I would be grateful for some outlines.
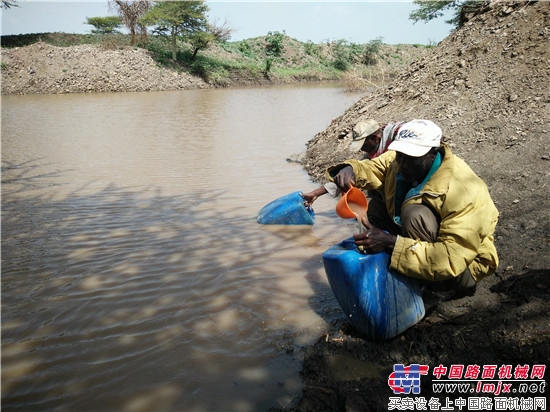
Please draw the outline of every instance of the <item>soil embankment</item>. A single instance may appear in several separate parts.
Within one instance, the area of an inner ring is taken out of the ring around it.
[[[200,78],[187,73],[168,70],[159,66],[145,50],[127,47],[121,49],[109,50],[97,45],[79,45],[67,47],[56,47],[43,42],[39,42],[28,46],[11,49],[2,49],[2,94],[52,94],[98,92],[138,92],[206,88],[211,87]]]
[[[365,66],[356,55],[345,73],[333,67],[338,55],[338,41],[316,45],[300,42],[287,36],[282,38],[280,55],[276,59],[267,54],[267,44],[265,36],[224,45],[215,43],[201,52],[202,59],[195,61],[201,70],[180,61],[161,64],[157,61],[158,55],[143,48],[129,46],[126,38],[110,39],[94,39],[95,44],[80,44],[85,38],[67,36],[62,33],[46,33],[4,39],[4,45],[25,44],[37,40],[26,47],[2,47],[2,94],[54,94],[77,93],[162,91],[218,87],[253,86],[310,81],[332,81],[344,79],[350,88],[356,89],[377,83],[384,82],[393,77],[412,62],[430,53],[433,48],[419,45],[380,45],[371,65]],[[203,72],[202,78],[190,73]],[[52,44],[67,44],[74,45],[61,47]]]

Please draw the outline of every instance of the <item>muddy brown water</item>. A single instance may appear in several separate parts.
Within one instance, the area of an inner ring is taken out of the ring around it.
[[[6,410],[100,410],[257,411],[286,405],[301,391],[300,368],[305,347],[318,338],[332,318],[343,316],[327,284],[321,256],[326,249],[356,232],[356,222],[343,220],[335,214],[336,201],[326,195],[315,201],[316,224],[305,227],[260,226],[256,222],[257,211],[266,203],[290,192],[316,188],[301,166],[285,161],[289,155],[303,151],[307,141],[360,98],[335,86],[310,86],[138,93],[2,96],[2,407]]]

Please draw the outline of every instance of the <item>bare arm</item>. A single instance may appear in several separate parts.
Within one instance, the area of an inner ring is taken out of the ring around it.
[[[310,192],[301,194],[302,198],[305,200],[306,204],[307,204],[311,205],[318,197],[328,193],[327,189],[323,186],[320,187]]]

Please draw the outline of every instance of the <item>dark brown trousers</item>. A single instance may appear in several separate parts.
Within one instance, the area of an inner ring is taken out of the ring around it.
[[[386,208],[385,201],[377,196],[369,197],[368,217],[371,224],[379,228],[387,231],[392,234],[411,238],[429,242],[436,242],[438,234],[440,222],[439,216],[431,209],[427,206],[420,204],[410,205],[403,208],[401,212],[401,226],[397,225],[389,215]],[[467,294],[474,291],[476,286],[476,282],[467,268],[463,273],[456,277],[451,279],[437,282],[419,280],[419,283],[432,291],[446,291],[453,290],[459,293]]]

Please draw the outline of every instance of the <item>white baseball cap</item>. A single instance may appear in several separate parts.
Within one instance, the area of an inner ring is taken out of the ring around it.
[[[376,132],[380,127],[379,123],[373,119],[369,119],[358,122],[354,127],[353,130],[353,140],[349,147],[350,151],[359,151],[362,147],[366,138],[370,135]]]
[[[402,125],[393,142],[389,145],[388,150],[392,150],[400,152],[413,157],[419,157],[427,154],[430,149],[434,147],[439,147],[441,142],[442,132],[441,128],[431,121],[422,119],[415,119]]]

